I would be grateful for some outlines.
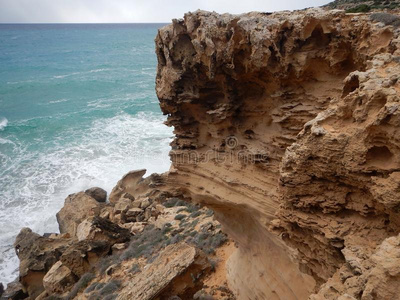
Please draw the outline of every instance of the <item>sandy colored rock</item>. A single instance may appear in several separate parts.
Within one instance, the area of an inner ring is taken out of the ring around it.
[[[62,262],[58,261],[52,267],[46,274],[43,279],[43,285],[48,294],[62,294],[66,291],[73,286],[73,285],[77,280],[76,276],[74,276],[70,269],[63,265]]]
[[[210,267],[209,263],[204,255],[195,248],[184,243],[169,245],[162,251],[157,259],[143,271],[141,275],[134,278],[119,294],[117,299],[121,300],[125,299],[148,300],[153,299],[157,296],[166,299],[170,296],[183,293],[185,289],[189,289],[196,285],[196,282],[193,282],[193,277],[195,278]]]
[[[121,198],[116,203],[114,207],[114,214],[120,214],[126,212],[132,205],[132,200],[125,198]]]
[[[129,230],[131,234],[133,234],[134,235],[143,231],[145,227],[148,223],[146,222],[132,222],[130,223],[126,223],[121,225],[122,228],[125,228]]]
[[[14,244],[20,262],[19,269],[19,279],[24,288],[24,291],[33,299],[43,292],[44,289],[42,280],[45,275],[56,262],[58,261],[62,254],[72,243],[72,239],[52,239],[43,237],[33,232],[28,228],[23,228],[18,235]]]
[[[353,15],[337,10],[310,9],[305,11],[232,15],[198,11],[190,13],[160,30],[156,39],[158,63],[156,89],[162,111],[168,116],[167,124],[174,127],[175,136],[170,154],[173,166],[167,177],[167,183],[197,202],[210,206],[224,229],[237,242],[238,248],[228,261],[228,283],[240,299],[306,299],[319,290],[315,295],[335,299],[346,294],[357,299],[372,293],[359,274],[367,274],[368,264],[374,265],[372,256],[385,239],[397,234],[400,228],[400,218],[397,206],[400,197],[397,177],[400,163],[399,116],[399,66],[400,46],[399,30],[370,18],[368,14]],[[336,282],[345,282],[339,289]]]
[[[80,223],[85,219],[90,216],[97,216],[100,214],[101,208],[100,204],[95,199],[84,192],[80,192],[75,194],[69,195],[65,200],[63,208],[57,213],[57,220],[59,225],[60,233],[69,233],[73,238],[76,234],[77,228]]]
[[[135,191],[138,186],[139,182],[143,180],[143,177],[147,170],[143,169],[141,170],[132,171],[123,176],[123,177],[117,184],[113,189],[110,195],[109,200],[111,203],[116,203],[126,192],[130,195],[134,196]]]
[[[79,224],[77,228],[77,237],[79,241],[86,240],[108,241],[111,244],[125,242],[129,240],[130,236],[129,232],[125,229],[110,221],[106,219],[99,217],[90,217]]]

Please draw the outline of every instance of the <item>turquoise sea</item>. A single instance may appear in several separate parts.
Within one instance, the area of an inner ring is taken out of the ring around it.
[[[146,168],[149,173],[166,171],[169,167],[168,152],[173,130],[163,125],[165,118],[161,113],[155,93],[156,57],[154,53],[154,39],[158,30],[164,24],[80,24],[12,25],[0,24],[0,282],[8,283],[17,277],[18,260],[15,255],[12,244],[21,227],[29,227],[40,234],[59,231],[54,214],[62,207],[66,195],[99,185],[109,191],[125,173],[133,169]]]

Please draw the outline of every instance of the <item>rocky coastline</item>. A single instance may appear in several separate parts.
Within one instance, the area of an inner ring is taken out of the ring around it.
[[[146,169],[129,172],[119,181],[110,194],[97,187],[68,196],[57,216],[60,232],[41,236],[24,227],[14,243],[20,263],[18,280],[10,284],[4,292],[0,289],[1,299],[135,299],[139,300],[162,299],[222,299],[349,300],[396,299],[400,293],[400,135],[400,16],[394,12],[355,13],[317,8],[302,11],[235,15],[196,11],[159,30],[155,41],[158,63],[156,90],[162,112],[168,116],[167,125],[174,127],[175,137],[170,154],[172,164],[169,172],[145,177]]]

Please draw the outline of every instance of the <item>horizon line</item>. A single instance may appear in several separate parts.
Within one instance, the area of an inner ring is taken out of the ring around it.
[[[172,23],[172,20],[168,22],[85,22],[35,22],[0,22],[0,25],[47,25],[66,24],[79,24],[83,25],[94,24],[94,25],[99,24],[167,24]]]

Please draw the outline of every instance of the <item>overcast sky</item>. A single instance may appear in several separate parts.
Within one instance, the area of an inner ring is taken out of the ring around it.
[[[169,22],[174,18],[181,18],[185,12],[201,9],[223,13],[227,12],[235,14],[252,11],[259,11],[268,12],[272,11],[300,9],[308,7],[319,6],[331,2],[328,0],[175,0],[67,0],[0,0],[0,23],[56,23],[60,22],[69,23],[105,23],[112,22],[116,23],[129,22]]]

